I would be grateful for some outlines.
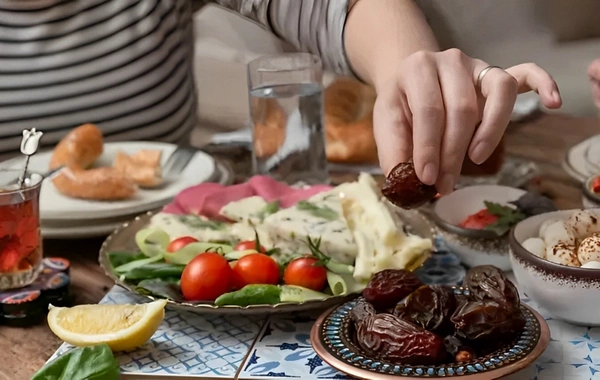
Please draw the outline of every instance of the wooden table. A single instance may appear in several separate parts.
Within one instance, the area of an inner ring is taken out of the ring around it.
[[[577,118],[559,115],[543,115],[530,122],[512,125],[506,135],[507,154],[531,160],[538,164],[542,171],[541,181],[540,185],[548,195],[552,197],[559,208],[567,209],[581,207],[581,194],[580,185],[566,174],[561,167],[561,162],[567,149],[590,136],[600,133],[600,120]],[[12,328],[0,325],[0,380],[16,380],[27,379],[44,364],[61,343],[45,325],[28,328]],[[47,256],[63,256],[71,261],[72,292],[75,303],[97,303],[113,285],[111,281],[97,264],[97,254],[103,239],[45,241],[45,252]]]

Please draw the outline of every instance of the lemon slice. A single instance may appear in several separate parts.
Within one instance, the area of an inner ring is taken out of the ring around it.
[[[66,342],[78,347],[89,346],[105,343],[114,351],[123,351],[133,349],[141,346],[149,340],[158,328],[164,317],[166,300],[158,300],[150,303],[135,305],[124,304],[120,305],[81,305],[70,308],[55,307],[51,305],[48,315],[48,324],[53,333]]]

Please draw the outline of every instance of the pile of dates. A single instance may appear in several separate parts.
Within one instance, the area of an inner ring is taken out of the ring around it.
[[[354,328],[356,344],[368,354],[390,362],[415,365],[436,365],[453,362],[465,362],[491,352],[512,341],[525,325],[525,320],[520,307],[520,299],[516,288],[499,269],[493,266],[478,266],[469,270],[462,285],[469,292],[456,292],[452,286],[424,285],[413,273],[402,270],[384,270],[374,275],[350,314]]]

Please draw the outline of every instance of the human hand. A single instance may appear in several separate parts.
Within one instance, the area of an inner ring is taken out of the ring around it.
[[[487,160],[499,143],[509,122],[517,94],[535,90],[540,96],[543,104],[549,108],[560,108],[562,101],[556,83],[549,74],[535,64],[529,63],[519,65],[503,70],[495,68],[488,71],[481,81],[481,88],[477,87],[478,75],[489,65],[481,60],[470,58],[459,50],[452,49],[441,52],[422,51],[415,53],[403,60],[393,77],[377,87],[378,95],[374,110],[374,130],[381,166],[386,175],[396,164],[413,159],[417,175],[424,184],[435,185],[440,194],[448,194],[453,190],[467,152],[474,163],[481,164]]]

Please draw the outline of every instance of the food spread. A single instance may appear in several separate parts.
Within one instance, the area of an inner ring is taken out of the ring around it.
[[[469,292],[456,292],[455,287],[422,285],[414,274],[401,270],[385,270],[375,275],[363,292],[363,296],[350,313],[354,326],[355,341],[368,354],[392,363],[420,365],[436,365],[455,362],[467,362],[477,357],[484,356],[514,339],[524,326],[525,319],[520,308],[520,300],[517,289],[498,268],[491,266],[480,266],[469,269],[462,286]]]
[[[109,256],[114,270],[126,282],[134,284],[140,292],[177,300],[194,301],[213,301],[218,305],[232,305],[269,304],[283,302],[299,302],[309,299],[321,299],[362,290],[374,274],[386,269],[413,269],[421,263],[433,247],[431,240],[411,234],[394,209],[382,196],[374,179],[369,174],[361,174],[356,182],[345,183],[334,188],[323,186],[300,189],[291,187],[260,175],[241,185],[223,186],[216,184],[202,184],[183,192],[161,212],[153,217],[147,229],[137,232],[136,241],[141,253],[136,255],[114,252]],[[194,191],[200,196],[193,198]]]
[[[582,210],[574,212],[567,220],[548,220],[540,226],[538,237],[530,238],[523,242],[523,247],[535,255],[555,263],[568,266],[600,269],[600,215],[595,210]]]

